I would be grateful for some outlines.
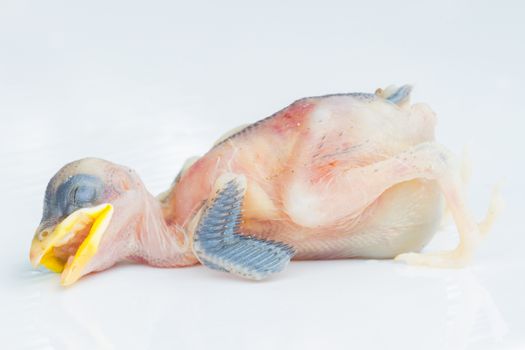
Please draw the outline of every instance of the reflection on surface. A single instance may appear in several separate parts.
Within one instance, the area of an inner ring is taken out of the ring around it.
[[[480,284],[472,273],[468,272],[460,275],[459,278],[449,279],[447,285],[447,295],[449,300],[447,314],[447,342],[448,348],[465,348],[470,343],[477,343],[485,340],[497,342],[502,340],[503,336],[507,333],[507,327],[500,313],[489,292]]]
[[[445,340],[443,348],[448,349],[464,349],[477,343],[487,343],[491,344],[500,342],[507,331],[507,327],[493,299],[487,289],[482,286],[469,268],[456,271],[430,271],[430,274],[436,274],[435,278],[440,278],[443,283],[444,292],[446,299],[445,330]],[[402,273],[407,276],[423,278],[428,277],[429,271],[419,268],[409,268]]]
[[[26,273],[20,302],[26,305],[24,318],[31,325],[24,344],[32,344],[32,348],[66,349],[175,348],[207,349],[212,344],[218,347],[264,349],[279,347],[298,349],[396,348],[451,349],[481,348],[498,344],[505,336],[507,327],[488,290],[480,284],[475,274],[469,269],[454,271],[408,267],[390,262],[360,261],[294,262],[287,272],[272,280],[260,283],[242,281],[199,267],[183,269],[159,269],[130,265],[121,266],[100,274],[92,275],[70,288],[59,287],[57,275],[38,272]]]

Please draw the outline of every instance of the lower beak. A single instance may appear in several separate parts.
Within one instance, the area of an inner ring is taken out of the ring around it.
[[[79,209],[71,214],[56,226],[37,230],[32,242],[30,253],[30,259],[33,266],[43,265],[50,270],[61,274],[61,284],[65,286],[72,284],[89,271],[84,272],[86,265],[97,252],[101,240],[110,222],[113,212],[113,205],[106,203],[95,207]]]

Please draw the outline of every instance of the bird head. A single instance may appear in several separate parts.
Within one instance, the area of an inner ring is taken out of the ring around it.
[[[86,158],[68,164],[58,171],[49,182],[45,194],[43,216],[32,241],[30,252],[31,263],[35,266],[42,265],[51,270],[61,274],[61,285],[69,285],[90,272],[104,270],[133,252],[133,236],[137,213],[139,213],[145,190],[144,186],[136,173],[130,169],[100,159]]]

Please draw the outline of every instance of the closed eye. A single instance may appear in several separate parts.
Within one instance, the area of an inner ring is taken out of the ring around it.
[[[80,205],[85,204],[92,203],[95,198],[96,194],[96,190],[94,187],[88,186],[77,186],[73,191],[73,200],[75,204]]]

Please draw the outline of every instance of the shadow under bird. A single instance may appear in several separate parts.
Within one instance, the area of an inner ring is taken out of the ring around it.
[[[449,151],[434,140],[435,115],[426,104],[409,102],[411,86],[379,88],[375,93],[352,93],[303,98],[265,119],[227,133],[204,156],[189,159],[168,191],[156,197],[148,193],[139,177],[133,170],[101,159],[87,158],[67,164],[50,180],[45,193],[43,217],[32,241],[29,258],[34,266],[41,265],[61,274],[61,284],[70,285],[88,273],[104,270],[121,261],[130,261],[161,267],[181,267],[200,263],[210,268],[252,279],[262,279],[285,268],[291,259],[392,258],[412,264],[440,267],[461,267],[469,262],[480,239],[489,229],[501,203],[496,192],[491,201],[487,216],[480,224],[475,221],[466,204],[457,163]],[[437,231],[445,207],[451,213],[460,237],[458,246],[449,252],[419,253]]]

